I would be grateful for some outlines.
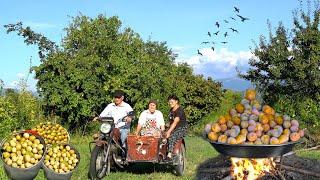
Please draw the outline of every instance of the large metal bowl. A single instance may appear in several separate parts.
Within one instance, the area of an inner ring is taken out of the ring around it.
[[[291,151],[295,145],[296,144],[300,142],[300,141],[293,142],[289,142],[284,144],[274,145],[256,145],[236,144],[229,144],[225,143],[213,142],[207,139],[210,143],[217,151],[223,155],[232,157],[245,158],[267,158],[272,157],[281,156]]]
[[[10,166],[5,163],[3,158],[2,155],[2,150],[0,154],[1,157],[2,158],[0,158],[3,163],[3,167],[5,171],[5,172],[10,179],[17,180],[33,180],[37,175],[42,165],[42,163],[44,159],[44,154],[37,164],[33,165],[32,167],[26,168],[17,168]],[[2,141],[0,147],[1,145],[0,150],[2,149],[4,143],[13,136],[20,134],[22,137],[24,132],[26,131],[22,131],[20,132],[14,133],[9,136]],[[37,134],[33,134],[29,132],[25,132],[34,135],[38,139],[40,140],[41,144],[45,145],[43,150],[45,153],[46,149],[46,145],[44,140],[41,136]]]
[[[48,180],[70,180],[73,173],[76,170],[80,163],[80,154],[72,145],[65,143],[57,144],[57,145],[70,146],[70,148],[74,150],[77,155],[77,156],[79,160],[77,164],[73,170],[69,172],[65,173],[58,173],[49,168],[45,165],[44,161],[42,161],[42,167],[44,171],[45,177]],[[47,152],[47,150],[45,153],[46,156]],[[48,148],[49,149],[50,145]]]

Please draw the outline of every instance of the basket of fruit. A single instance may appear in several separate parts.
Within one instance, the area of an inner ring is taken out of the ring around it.
[[[29,132],[22,131],[17,133],[14,133],[3,140],[1,144],[1,159],[3,162],[3,166],[7,175],[11,179],[20,180],[28,180],[34,179],[37,175],[41,167],[44,156],[44,152],[46,151],[46,147],[44,139],[40,136],[35,133],[34,134]]]
[[[41,123],[31,129],[31,131],[35,131],[45,139],[46,144],[56,144],[65,143],[69,143],[70,139],[69,133],[68,132],[64,127],[59,124],[48,122],[44,123]]]
[[[285,114],[276,113],[274,109],[267,105],[261,106],[259,102],[255,98],[256,92],[251,89],[246,91],[245,98],[227,113],[224,115],[219,117],[216,121],[205,126],[205,137],[218,152],[227,156],[245,158],[263,158],[279,156],[291,152],[295,144],[299,143],[304,135],[304,131],[299,128],[299,122]]]
[[[72,174],[77,167],[78,167],[80,160],[80,155],[78,151],[72,146],[68,144],[57,144],[49,146],[48,145],[47,151],[46,151],[43,163],[43,168],[45,176],[48,180],[68,180],[71,178]]]

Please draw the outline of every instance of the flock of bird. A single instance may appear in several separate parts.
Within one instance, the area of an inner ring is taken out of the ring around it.
[[[250,19],[239,14],[240,13],[240,9],[239,8],[234,6],[234,11],[233,11],[237,17],[234,17],[230,16],[229,18],[230,20],[225,19],[222,21],[226,24],[229,24],[229,21],[236,21],[241,20],[239,21],[244,22]],[[218,21],[214,23],[217,28],[216,32],[210,33],[212,32],[208,31],[207,34],[211,39],[215,37],[213,36],[218,36],[219,34],[219,33],[222,34],[222,31],[221,33],[219,32],[223,30],[219,27],[221,27],[221,22]],[[224,41],[219,42],[222,44],[227,44],[228,42],[226,39],[229,35],[227,30],[223,34],[223,36],[225,39]],[[204,41],[200,43],[203,44],[213,44],[213,45],[217,43],[218,42],[212,41]],[[238,33],[240,32],[236,29],[232,27],[229,27],[230,31],[229,32],[232,33]],[[198,48],[197,53],[202,56],[203,55],[200,51]],[[214,46],[211,46],[211,48],[214,52],[215,49]]]

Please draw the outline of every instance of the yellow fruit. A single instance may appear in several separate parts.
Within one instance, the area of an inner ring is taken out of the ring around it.
[[[45,166],[54,171],[58,173],[61,173],[68,172],[75,168],[79,161],[77,155],[75,154],[75,157],[69,158],[71,153],[74,153],[75,153],[75,150],[73,149],[68,145],[58,145],[56,146],[52,146],[48,148],[46,157],[45,158]],[[210,138],[212,133],[214,133],[215,132],[211,132],[208,134],[208,138]]]
[[[237,104],[236,105],[236,109],[238,113],[243,113],[245,108],[244,105],[243,105],[239,103]]]
[[[24,133],[23,136],[26,140],[27,139],[31,136],[27,133]]]
[[[275,110],[269,106],[268,105],[264,105],[262,108],[263,112],[266,114],[274,115],[275,114]]]
[[[279,125],[282,125],[283,124],[283,120],[282,116],[278,116],[275,118],[275,122]]]
[[[211,129],[212,131],[217,133],[221,131],[220,125],[217,123],[213,123],[211,127]]]
[[[52,144],[63,143],[67,143],[69,139],[67,130],[64,128],[59,124],[54,124],[50,122],[46,122],[48,123],[41,123],[34,128],[39,134],[45,138],[46,145],[47,144]]]
[[[218,122],[219,120],[219,124],[221,124],[219,125],[226,124],[226,120],[224,116],[220,116]]]
[[[253,89],[248,89],[247,91],[246,89],[245,97],[246,99],[251,101],[255,99],[256,95],[256,91]]]
[[[232,122],[236,125],[240,125],[241,121],[241,120],[238,116],[234,116],[233,118],[232,116]]]
[[[217,141],[218,137],[217,133],[213,132],[211,132],[208,134],[208,138],[212,141]],[[62,154],[65,155],[66,157],[66,154]]]
[[[9,165],[13,167],[20,168],[27,168],[32,166],[39,162],[43,154],[44,146],[43,144],[35,144],[34,141],[37,140],[37,137],[26,132],[24,133],[15,134],[12,138],[7,140],[4,144],[3,151],[3,157],[5,160],[4,162]],[[39,147],[41,145],[38,150],[36,147],[39,145]]]

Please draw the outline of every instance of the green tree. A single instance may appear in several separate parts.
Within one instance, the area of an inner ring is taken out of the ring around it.
[[[0,96],[1,96],[3,92],[4,84],[2,80],[0,78]]]
[[[111,95],[115,89],[122,89],[126,92],[128,101],[138,113],[146,108],[147,102],[150,98],[158,99],[161,111],[168,112],[167,99],[168,95],[174,93],[181,97],[181,102],[185,107],[190,120],[194,125],[205,114],[218,108],[221,95],[221,85],[211,79],[205,79],[201,76],[193,75],[191,67],[184,64],[175,64],[173,53],[164,42],[144,41],[131,28],[122,28],[120,20],[116,17],[105,18],[102,14],[95,18],[90,18],[86,16],[76,16],[66,29],[66,35],[63,39],[61,45],[57,46],[42,35],[34,32],[29,28],[24,28],[21,23],[6,25],[7,32],[16,31],[27,40],[27,44],[34,44],[45,47],[39,48],[41,61],[40,65],[33,68],[36,74],[38,91],[45,104],[45,113],[59,115],[63,122],[70,125],[70,129],[74,129],[83,125],[91,118],[101,112],[106,105],[112,101]]]
[[[256,84],[261,92],[264,92],[264,99],[270,103],[277,101],[278,97],[277,95],[286,95],[298,97],[310,97],[311,99],[320,100],[320,43],[319,20],[320,13],[318,7],[313,11],[313,16],[309,15],[301,10],[296,12],[294,19],[294,27],[289,31],[280,23],[276,30],[275,35],[272,34],[272,28],[269,29],[269,40],[268,42],[264,36],[261,36],[259,46],[257,46],[253,52],[256,57],[250,60],[249,64],[252,66],[246,74],[240,76]],[[289,37],[291,33],[293,37]]]
[[[277,28],[274,35],[269,25],[269,41],[263,36],[260,37],[260,43],[256,47],[253,52],[256,57],[249,61],[251,67],[246,74],[241,74],[240,76],[256,84],[259,90],[263,95],[263,99],[268,103],[275,106],[280,112],[287,113],[294,117],[300,118],[308,124],[319,126],[320,88],[320,39],[319,22],[320,14],[319,3],[316,2],[313,11],[309,3],[307,12],[304,11],[302,6],[299,10],[294,11],[293,24],[293,28],[289,30],[284,27],[281,22]]]
[[[7,135],[13,131],[23,129],[27,129],[31,128],[34,124],[42,120],[41,102],[28,91],[22,89],[20,91],[12,89],[5,89],[3,96],[0,96],[0,136],[1,138]]]

